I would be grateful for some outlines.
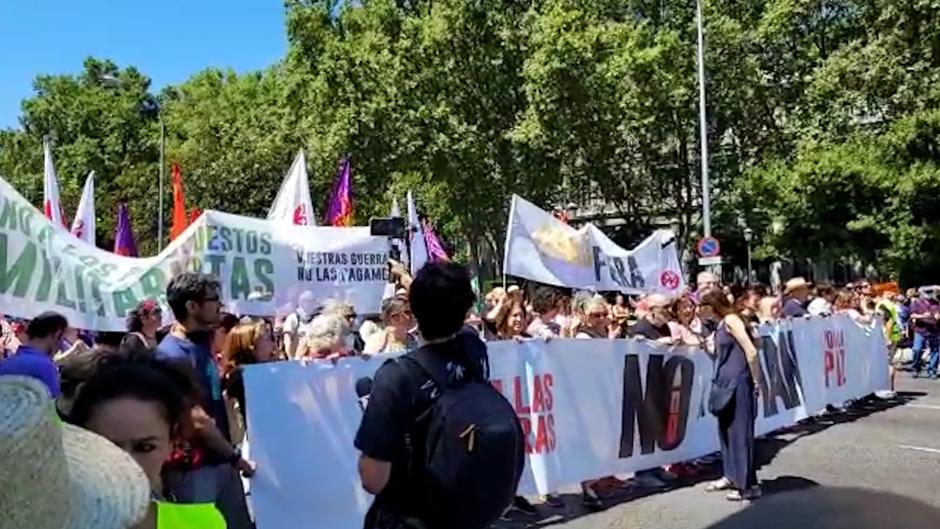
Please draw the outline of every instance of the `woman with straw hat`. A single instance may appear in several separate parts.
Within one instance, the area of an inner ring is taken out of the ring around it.
[[[117,357],[103,363],[85,384],[75,402],[69,417],[70,421],[103,436],[128,453],[143,469],[149,481],[152,501],[144,519],[133,529],[226,529],[225,520],[214,504],[177,504],[164,501],[165,497],[162,475],[163,467],[189,425],[191,398],[195,390],[188,376],[173,365],[147,356],[131,355],[131,358]]]
[[[148,494],[147,479],[135,461],[106,439],[83,429],[58,422],[47,388],[38,380],[20,376],[0,376],[0,484],[0,529],[129,529],[141,520],[147,511]]]

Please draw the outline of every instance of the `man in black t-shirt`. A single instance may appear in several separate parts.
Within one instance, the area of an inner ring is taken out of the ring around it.
[[[671,332],[668,324],[669,320],[668,308],[669,302],[667,298],[660,294],[650,294],[645,300],[648,308],[648,312],[632,326],[627,329],[626,335],[629,337],[641,337],[650,340],[669,344],[673,343]]]
[[[366,517],[364,527],[368,529],[399,529],[417,527],[434,527],[429,521],[441,516],[416,493],[421,488],[411,481],[416,478],[408,467],[421,458],[414,454],[424,446],[416,427],[417,417],[429,408],[438,395],[436,386],[426,377],[418,381],[403,361],[389,361],[378,370],[373,381],[370,395],[354,444],[360,452],[359,471],[364,489],[377,496]],[[466,269],[453,263],[431,263],[421,269],[413,281],[410,290],[410,306],[425,344],[445,363],[452,382],[463,381],[485,381],[488,377],[486,346],[475,333],[465,331],[462,327],[475,298]]]

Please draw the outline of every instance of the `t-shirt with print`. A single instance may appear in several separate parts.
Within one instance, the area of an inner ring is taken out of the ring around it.
[[[429,378],[415,375],[414,367],[408,366],[401,360],[389,360],[376,372],[368,402],[354,442],[355,447],[367,457],[391,463],[391,474],[388,483],[378,496],[367,518],[376,516],[378,510],[426,520],[435,518],[435,513],[417,497],[410,494],[416,490],[409,482],[408,465],[408,446],[411,446],[411,461],[423,461],[420,451],[424,445],[416,425],[417,417],[431,406],[437,388]],[[474,332],[461,331],[453,340],[427,346],[446,362],[452,380],[466,380],[484,381],[488,379],[488,366],[486,346]]]
[[[672,334],[668,324],[659,325],[655,325],[647,318],[642,318],[635,324],[628,328],[627,333],[627,337],[636,337],[640,336],[650,340],[657,340],[661,338],[670,338]]]
[[[561,334],[561,325],[553,320],[546,322],[539,318],[537,318],[531,322],[527,329],[527,334],[534,338],[545,339],[559,337]]]
[[[200,333],[189,333],[185,339],[171,333],[166,336],[157,347],[156,354],[158,358],[175,362],[183,362],[193,369],[205,400],[204,407],[206,411],[214,420],[219,430],[227,437],[229,430],[226,409],[222,395],[222,386],[218,368],[211,352],[211,332]]]
[[[789,317],[793,318],[805,316],[809,314],[803,304],[798,299],[790,298],[784,304],[781,313],[784,317]]]
[[[917,333],[929,336],[935,336],[940,335],[940,327],[937,320],[934,315],[939,309],[937,300],[920,298],[913,301],[911,305],[911,315],[914,316],[920,314],[927,314],[927,316],[914,320],[914,328]]]

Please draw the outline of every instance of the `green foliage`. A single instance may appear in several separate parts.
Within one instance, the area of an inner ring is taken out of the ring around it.
[[[41,194],[42,136],[52,136],[66,211],[73,212],[86,173],[98,172],[99,240],[106,245],[112,233],[116,200],[128,199],[143,251],[155,250],[161,116],[167,128],[167,161],[181,163],[190,206],[263,216],[297,150],[306,149],[316,208],[323,205],[342,154],[352,155],[357,222],[386,213],[394,196],[404,208],[405,191],[414,190],[421,208],[463,257],[498,271],[510,194],[518,193],[547,207],[602,200],[628,222],[617,235],[626,242],[663,223],[677,223],[681,243],[689,248],[700,231],[700,167],[694,2],[635,0],[442,0],[431,2],[412,0],[287,0],[285,10],[289,49],[284,59],[257,73],[206,70],[155,95],[141,71],[90,58],[79,75],[37,76],[34,95],[24,102],[20,129],[0,131],[0,172],[35,203]],[[915,283],[939,264],[931,251],[940,241],[940,219],[932,202],[940,188],[940,44],[940,3],[890,0],[781,0],[736,2],[713,0],[705,3],[708,130],[715,230],[730,255],[742,254],[740,218],[755,231],[755,257],[876,264],[881,271]]]

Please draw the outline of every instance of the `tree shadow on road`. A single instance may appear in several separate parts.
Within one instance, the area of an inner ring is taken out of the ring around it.
[[[853,422],[873,414],[906,404],[925,394],[918,392],[899,392],[896,398],[883,400],[873,397],[861,399],[845,409],[803,421],[797,424],[771,433],[756,441],[757,469],[771,463],[781,450],[802,438],[825,430],[835,425]],[[660,488],[644,487],[634,484],[628,488],[620,488],[602,482],[596,489],[603,501],[603,510],[628,502],[653,495],[688,487],[693,487],[703,482],[718,479],[721,475],[721,463],[719,459],[710,463],[702,463],[688,466],[690,471],[671,484]],[[515,511],[491,526],[491,529],[528,529],[565,523],[593,513],[581,504],[580,494],[562,494],[558,498],[564,503],[563,507],[554,508],[545,504],[536,504],[537,515],[528,515]],[[795,476],[783,476],[760,482],[766,496],[813,487],[818,483],[811,480]]]

